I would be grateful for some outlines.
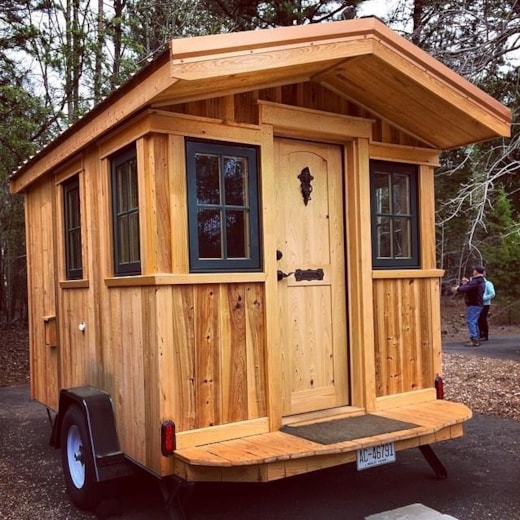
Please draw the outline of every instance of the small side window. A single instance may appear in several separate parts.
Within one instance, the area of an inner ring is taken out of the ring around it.
[[[378,161],[371,161],[370,166],[371,185],[372,243],[373,268],[419,268],[419,263],[418,208],[417,169],[415,165]]]
[[[187,159],[190,268],[191,272],[238,271],[257,271],[261,269],[260,252],[258,202],[258,181],[257,148],[248,146],[194,141],[188,141],[186,145]]]
[[[140,241],[139,228],[139,210],[136,148],[132,147],[112,157],[111,164],[112,190],[112,201],[114,249],[114,270],[116,276],[137,275],[141,273]]]
[[[80,279],[83,277],[82,258],[82,238],[81,221],[80,200],[79,175],[75,175],[63,183],[62,187],[63,189],[64,231],[65,260],[66,276],[67,280]]]

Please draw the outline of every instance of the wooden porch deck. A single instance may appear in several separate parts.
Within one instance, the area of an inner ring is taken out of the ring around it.
[[[416,424],[413,428],[332,444],[324,445],[285,433],[280,431],[182,449],[175,452],[175,473],[187,481],[249,481],[253,482],[270,481],[355,461],[357,449],[394,441],[396,452],[463,436],[463,422],[471,418],[473,412],[463,404],[440,400],[436,400],[373,413],[378,416]]]

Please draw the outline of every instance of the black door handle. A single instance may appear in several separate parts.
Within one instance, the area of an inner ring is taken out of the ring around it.
[[[293,272],[287,273],[286,273],[281,270],[277,270],[277,280],[280,281],[294,274]]]

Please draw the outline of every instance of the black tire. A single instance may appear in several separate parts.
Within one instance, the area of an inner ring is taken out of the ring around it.
[[[83,509],[94,509],[101,499],[100,486],[95,480],[92,451],[86,420],[80,406],[72,405],[67,408],[63,418],[60,437],[61,445],[61,455],[63,471],[67,491],[74,504]]]

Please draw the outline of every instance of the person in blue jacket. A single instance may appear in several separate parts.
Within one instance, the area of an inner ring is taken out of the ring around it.
[[[489,337],[488,316],[492,299],[495,297],[495,289],[493,284],[487,277],[487,272],[484,272],[485,284],[485,288],[483,296],[483,306],[478,320],[479,334],[480,341],[488,341]]]
[[[472,275],[470,279],[466,278],[462,278],[462,284],[452,288],[453,294],[460,293],[464,294],[464,298],[466,306],[466,321],[468,328],[470,339],[466,346],[473,347],[477,347],[481,344],[479,340],[480,336],[478,325],[478,321],[483,307],[483,296],[485,288],[484,267],[480,265],[477,265],[472,268]]]

